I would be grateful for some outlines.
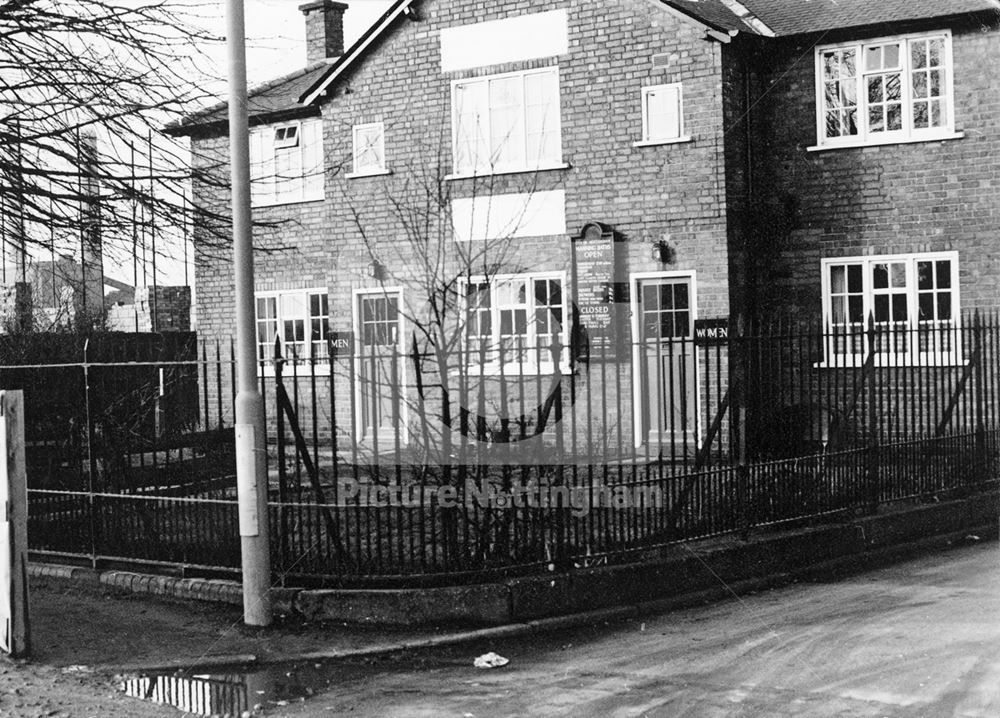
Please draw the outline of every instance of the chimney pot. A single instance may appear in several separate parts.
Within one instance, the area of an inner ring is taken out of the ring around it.
[[[343,55],[344,49],[343,16],[348,7],[346,4],[332,0],[316,0],[299,6],[299,10],[305,15],[306,29],[307,61],[310,65]]]

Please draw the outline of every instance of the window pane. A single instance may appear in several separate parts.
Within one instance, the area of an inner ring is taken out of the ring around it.
[[[935,101],[931,103],[931,125],[935,127],[943,126],[944,122],[944,103],[940,101]]]
[[[855,49],[847,49],[840,52],[841,68],[841,77],[856,77]]]
[[[846,280],[845,282],[846,273],[845,266],[839,265],[837,266],[832,266],[830,270],[831,290],[832,293],[839,294],[845,293],[846,289]]]
[[[882,69],[882,50],[881,46],[866,47],[865,54],[865,70],[875,70]]]
[[[943,321],[952,319],[952,309],[951,292],[942,292],[937,294],[937,305],[938,313],[937,318]]]
[[[674,297],[671,285],[669,284],[662,284],[660,287],[660,305],[662,309],[674,309]]]
[[[921,293],[918,300],[919,318],[920,321],[929,321],[935,319],[934,310],[934,294],[929,292],[927,293]]]
[[[900,75],[896,74],[886,76],[884,81],[885,85],[885,95],[887,100],[897,100],[901,99],[901,82]]]
[[[304,295],[299,293],[290,293],[281,295],[280,300],[280,305],[282,318],[286,319],[304,317],[306,304]]]
[[[887,107],[886,127],[888,131],[896,131],[902,129],[902,109],[900,104],[892,104]]]
[[[485,94],[486,86],[485,80],[455,85],[454,95],[455,111],[455,161],[457,170],[469,170],[486,165],[488,161],[486,146],[486,130],[485,126],[487,107]]]
[[[905,288],[906,284],[906,273],[905,264],[897,262],[890,265],[892,287],[897,288]]]
[[[859,293],[863,291],[863,274],[861,265],[849,265],[847,270],[848,274],[848,291],[851,293]]]
[[[921,261],[917,263],[917,286],[918,290],[929,290],[934,288],[934,279],[932,269],[932,262]]]
[[[928,58],[927,53],[927,42],[924,40],[915,40],[911,42],[911,67],[915,69],[926,67]]]
[[[947,260],[940,260],[935,263],[936,267],[936,280],[938,288],[951,288],[951,262]]]
[[[936,38],[929,41],[929,65],[937,67],[944,65],[943,60],[944,38]]]
[[[526,159],[529,165],[555,161],[561,157],[559,130],[559,98],[558,75],[553,71],[526,75],[524,79]]]
[[[828,51],[823,53],[822,60],[824,78],[829,79],[835,79],[839,77],[839,60],[840,54],[836,51]]]
[[[868,79],[868,100],[870,103],[875,102],[882,102],[884,99],[884,95],[883,80],[882,76],[876,76]]]
[[[524,80],[518,76],[494,79],[489,82],[490,148],[490,158],[499,165],[523,164],[524,160],[524,109],[522,92]]]
[[[938,70],[932,70],[929,74],[929,82],[930,94],[935,97],[942,95],[942,73]]]
[[[899,44],[893,44],[884,46],[883,67],[888,68],[892,68],[899,67],[900,49]]]
[[[907,320],[907,298],[905,294],[894,294],[892,297],[892,317],[893,321],[901,322]]]
[[[675,290],[674,296],[675,298],[675,307],[679,309],[687,309],[690,307],[689,300],[689,290],[687,282],[681,282],[674,284]]]
[[[874,296],[874,319],[878,322],[888,322],[890,317],[889,310],[889,295],[882,294]]]
[[[689,312],[685,311],[679,311],[674,313],[675,325],[673,337],[686,337],[690,334],[689,321]]]
[[[849,321],[852,323],[863,323],[865,320],[864,316],[863,297],[859,296],[850,296],[848,299],[848,305]]]
[[[873,132],[879,132],[884,131],[884,120],[882,106],[880,105],[869,109],[869,130]]]
[[[876,289],[883,289],[889,287],[889,269],[887,263],[876,263],[872,265],[873,287]]]
[[[839,297],[833,299],[831,304],[832,314],[832,320],[834,324],[843,324],[847,318],[845,308],[845,300]]]
[[[657,309],[659,305],[657,300],[658,294],[656,285],[651,284],[644,284],[642,288],[643,298],[642,297],[644,309],[648,311]]]

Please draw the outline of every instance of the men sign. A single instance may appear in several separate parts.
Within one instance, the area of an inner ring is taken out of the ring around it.
[[[23,395],[21,391],[0,391],[0,649],[16,657],[26,655],[29,650],[28,594],[27,575],[27,501],[23,417]]]

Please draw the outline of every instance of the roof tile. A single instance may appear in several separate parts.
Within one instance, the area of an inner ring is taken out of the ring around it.
[[[788,35],[903,21],[926,19],[999,9],[1000,3],[996,0],[739,0],[745,7],[778,35]]]

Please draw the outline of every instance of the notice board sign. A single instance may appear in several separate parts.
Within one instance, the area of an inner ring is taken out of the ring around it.
[[[614,239],[610,233],[587,232],[584,236],[575,239],[573,244],[576,275],[576,299],[579,323],[588,341],[590,359],[596,359],[603,354],[610,358],[614,348],[615,289],[614,282]]]

